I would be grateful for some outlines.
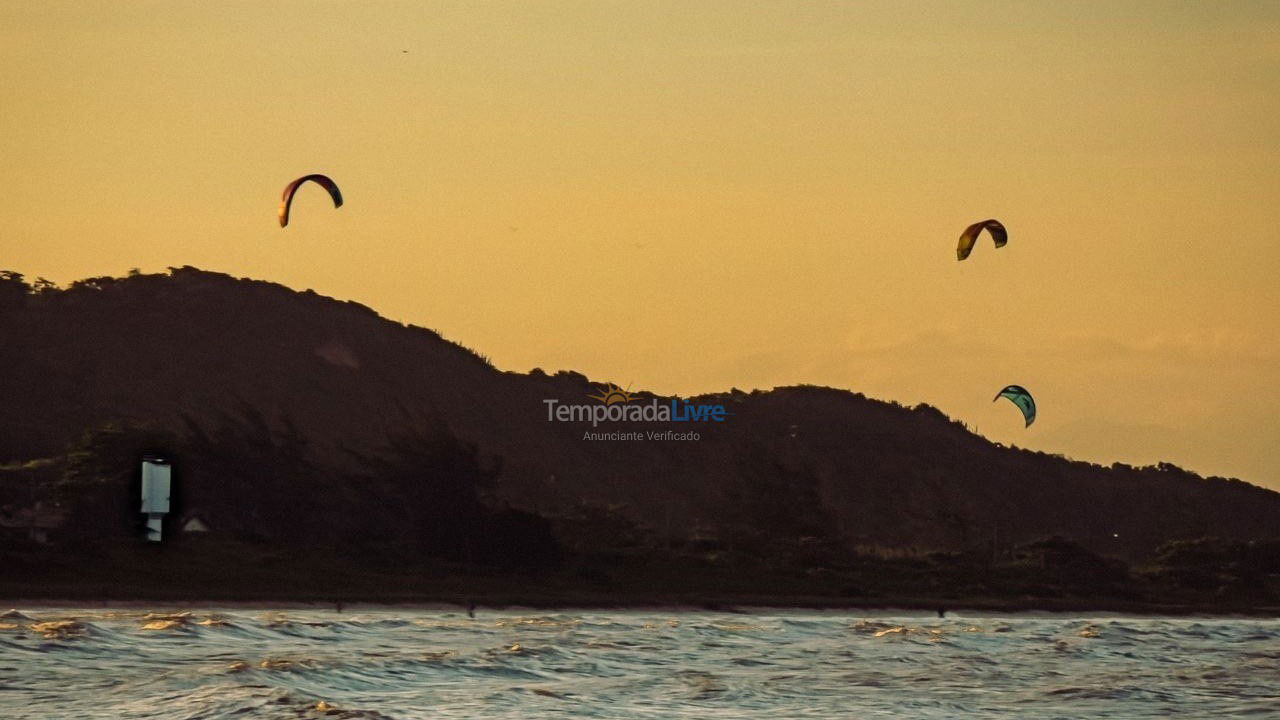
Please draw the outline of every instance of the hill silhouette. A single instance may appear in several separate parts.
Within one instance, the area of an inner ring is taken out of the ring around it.
[[[1044,537],[1070,538],[1083,552],[1141,562],[1172,541],[1213,536],[1226,543],[1272,538],[1280,524],[1280,494],[1237,480],[1201,477],[1170,465],[1105,467],[991,443],[926,404],[910,408],[831,388],[801,386],[680,398],[680,403],[724,405],[725,422],[551,422],[545,400],[595,405],[602,386],[575,372],[502,372],[483,357],[430,331],[381,318],[367,307],[273,284],[184,267],[162,273],[86,279],[61,289],[8,271],[0,281],[0,496],[12,516],[42,494],[79,519],[61,526],[72,536],[129,535],[136,452],[157,447],[178,455],[182,513],[197,516],[218,535],[248,542],[407,541],[452,560],[530,556],[549,562],[610,547],[635,556],[654,548],[772,558],[818,574],[850,554],[936,551],[983,558],[1043,557]],[[597,440],[584,433],[697,431],[698,440]],[[636,392],[630,404],[669,404],[672,399]]]

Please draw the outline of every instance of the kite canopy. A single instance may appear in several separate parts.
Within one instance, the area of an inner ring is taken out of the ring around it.
[[[295,194],[299,186],[308,181],[315,182],[327,190],[333,200],[335,208],[342,207],[343,199],[340,191],[336,184],[328,177],[322,174],[308,174],[289,183],[284,190],[278,212],[280,226],[284,228],[288,224],[291,205]]]
[[[958,260],[964,260],[969,256],[977,240],[978,236],[983,230],[987,230],[993,239],[996,248],[1003,247],[1007,242],[1007,230],[998,220],[988,219],[973,224],[967,227],[960,237],[957,249]]]
[[[1015,404],[1023,413],[1027,428],[1034,422],[1036,415],[1036,409],[1035,402],[1030,393],[1024,388],[1018,385],[1009,385],[1003,389],[993,398],[993,402],[1004,396]]]

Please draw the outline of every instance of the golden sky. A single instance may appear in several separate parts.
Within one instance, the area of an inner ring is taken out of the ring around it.
[[[189,264],[363,302],[391,319],[432,327],[512,370],[568,368],[634,388],[681,394],[810,382],[908,403],[928,402],[996,441],[1107,463],[1169,460],[1207,474],[1233,475],[1280,490],[1280,52],[1280,4],[1272,2],[642,2],[28,2],[0,1],[0,267],[59,281]],[[320,187],[303,187],[286,230],[275,222],[279,191],[291,178],[323,171],[340,184],[348,204],[334,211]],[[966,224],[991,216],[1007,224],[1011,241],[997,252],[985,236],[968,261],[955,261],[955,240]],[[990,398],[1011,382],[1036,394],[1041,418],[1027,430],[1013,405]]]

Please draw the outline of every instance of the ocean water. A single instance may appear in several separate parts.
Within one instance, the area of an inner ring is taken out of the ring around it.
[[[641,611],[531,612],[479,610],[474,620],[463,613],[404,609],[197,610],[168,614],[128,610],[32,608],[0,618],[0,718],[12,719],[415,718],[904,718],[1205,718],[1280,717],[1280,620],[976,615],[951,614],[945,619],[889,613],[765,611],[744,614]]]

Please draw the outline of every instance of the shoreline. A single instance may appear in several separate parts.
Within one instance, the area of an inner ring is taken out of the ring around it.
[[[1213,617],[1280,618],[1280,606],[1224,606],[1201,604],[1160,604],[1128,601],[1050,600],[995,600],[941,601],[916,598],[892,598],[856,600],[815,597],[789,597],[733,596],[705,598],[671,597],[632,597],[628,598],[475,596],[470,598],[419,596],[370,596],[290,598],[277,596],[256,598],[180,597],[128,597],[94,598],[53,595],[0,593],[0,606],[5,608],[132,609],[192,609],[216,607],[235,609],[334,609],[340,602],[344,611],[397,609],[465,613],[470,602],[474,602],[477,611],[589,611],[716,612],[730,614],[764,614],[780,611],[867,611],[879,615],[895,613],[935,615],[940,608],[948,614],[1016,615],[1111,615],[1141,617]]]

